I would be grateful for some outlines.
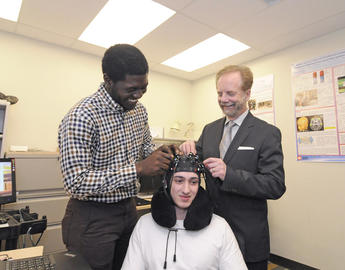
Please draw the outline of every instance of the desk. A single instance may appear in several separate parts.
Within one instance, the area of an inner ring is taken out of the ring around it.
[[[57,270],[61,269],[62,270],[91,270],[90,266],[86,262],[79,254],[71,252],[63,251],[65,252],[53,253],[48,256],[52,256],[55,262],[55,266]],[[44,246],[37,246],[35,247],[25,248],[0,252],[0,256],[2,255],[5,259],[5,255],[11,258],[10,260],[26,259],[33,257],[43,256],[43,252]],[[6,262],[0,262],[0,269],[5,269]]]
[[[151,209],[151,205],[139,205],[141,206],[136,206],[137,211],[146,210],[150,210]]]
[[[138,217],[139,218],[143,215],[150,212],[151,210],[151,204],[142,204],[143,202],[147,203],[147,201],[150,202],[152,198],[151,197],[147,198],[142,198],[138,197],[136,198],[137,202],[136,209],[137,209]]]
[[[38,256],[42,256],[44,247],[42,246],[35,246],[37,247],[32,247],[20,249],[10,250],[0,252],[0,260],[7,257],[7,258],[16,259],[20,259]]]

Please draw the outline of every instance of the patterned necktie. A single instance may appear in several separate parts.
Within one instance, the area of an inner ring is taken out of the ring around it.
[[[222,160],[223,159],[224,159],[225,154],[227,151],[231,142],[232,132],[232,128],[237,124],[232,121],[229,121],[225,126],[224,128],[223,135],[222,139],[219,145],[220,156]]]

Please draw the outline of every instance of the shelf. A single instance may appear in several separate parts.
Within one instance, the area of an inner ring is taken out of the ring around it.
[[[164,144],[169,145],[174,144],[178,146],[184,142],[186,140],[179,139],[163,138],[153,138],[153,141],[157,148]]]
[[[157,141],[164,142],[177,142],[181,143],[187,140],[185,139],[169,138],[153,138],[154,143],[155,142]]]

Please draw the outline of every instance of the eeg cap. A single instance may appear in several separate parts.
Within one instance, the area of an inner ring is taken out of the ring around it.
[[[187,155],[175,155],[173,160],[170,164],[169,168],[163,180],[163,186],[166,191],[170,194],[170,191],[171,179],[175,172],[193,172],[197,174],[199,178],[199,180],[201,180],[200,174],[204,174],[205,168],[202,162],[199,161],[199,159],[198,155],[193,155],[195,154],[191,153]],[[200,185],[200,181],[199,182]]]

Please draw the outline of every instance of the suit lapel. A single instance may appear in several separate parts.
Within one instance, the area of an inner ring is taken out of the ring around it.
[[[237,151],[238,148],[250,133],[254,125],[253,120],[254,119],[253,115],[249,112],[248,112],[247,116],[246,116],[231,143],[225,155],[224,159],[224,163],[227,164],[230,162],[234,155]]]

